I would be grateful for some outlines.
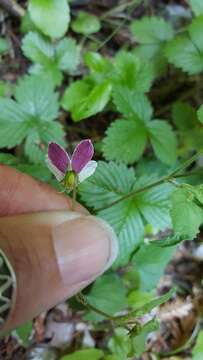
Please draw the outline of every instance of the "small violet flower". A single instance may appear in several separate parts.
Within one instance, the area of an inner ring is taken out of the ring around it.
[[[69,156],[67,152],[61,146],[54,142],[50,142],[48,148],[48,153],[46,159],[47,165],[52,173],[55,175],[56,179],[64,185],[66,189],[71,190],[79,183],[83,182],[87,178],[92,175],[95,171],[97,166],[97,162],[91,160],[94,153],[94,149],[91,140],[87,139],[80,142],[76,147],[71,158]]]

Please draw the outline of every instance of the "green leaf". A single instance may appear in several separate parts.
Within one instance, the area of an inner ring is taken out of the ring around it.
[[[100,30],[101,26],[99,19],[95,16],[86,12],[82,11],[80,11],[79,13],[78,11],[77,18],[73,21],[72,22],[71,27],[74,32],[79,33],[86,35],[92,34],[97,32]]]
[[[98,215],[103,218],[112,225],[119,239],[119,255],[115,263],[114,267],[124,265],[128,262],[130,255],[139,245],[143,239],[144,233],[144,227],[143,218],[158,229],[168,227],[170,223],[167,205],[167,201],[171,187],[163,185],[126,198],[110,207],[107,206],[113,203],[124,197],[128,194],[135,190],[135,184],[137,189],[147,184],[152,181],[150,177],[141,178],[136,180],[133,169],[129,169],[123,164],[117,165],[114,163],[109,163],[99,162],[97,169],[94,175],[84,183],[80,185],[80,194],[82,199],[86,205],[100,211]],[[104,206],[105,209],[101,210]]]
[[[8,52],[10,48],[10,45],[7,39],[5,38],[0,37],[0,55],[1,55]]]
[[[48,121],[52,120],[56,118],[58,114],[58,109],[59,105],[57,99],[57,95],[54,91],[52,82],[49,78],[40,76],[36,76],[26,76],[19,81],[16,88],[15,92],[15,96],[16,100],[20,103],[24,111],[29,115],[32,120],[36,122],[39,118],[42,121]]]
[[[169,62],[170,62],[177,67],[190,74],[197,74],[203,70],[203,44],[202,35],[203,19],[203,15],[193,20],[192,24],[188,27],[188,31],[185,35],[181,35],[176,37],[166,45],[165,52]]]
[[[87,296],[86,297],[89,303],[94,306],[103,311],[109,315],[113,315],[122,310],[126,306],[127,302],[126,294],[126,290],[121,279],[116,274],[110,273],[111,274],[106,274],[96,280]],[[85,318],[91,321],[101,321],[105,319],[105,318],[92,311],[91,310]]]
[[[189,0],[191,8],[192,8],[192,10],[196,16],[198,16],[202,14],[203,14],[203,4],[202,0]]]
[[[58,38],[63,36],[67,31],[70,19],[69,11],[69,7],[67,1],[68,0],[30,0],[29,3],[28,8],[31,18],[34,23],[44,34],[54,38]]]
[[[20,160],[21,159],[19,159],[13,155],[12,155],[8,153],[0,153],[0,164],[4,164],[12,166],[17,166],[15,165],[19,164]]]
[[[171,39],[173,36],[173,30],[169,22],[168,24],[163,18],[152,16],[150,17],[142,17],[142,19],[133,21],[131,25],[131,30],[137,41],[142,44],[155,44],[164,42]]]
[[[197,112],[197,114],[198,120],[201,121],[199,122],[203,124],[203,105],[201,105]]]
[[[144,291],[149,291],[153,289],[157,284],[160,278],[163,273],[166,266],[172,257],[176,249],[176,246],[164,248],[154,244],[143,244],[138,251],[133,257],[132,261],[134,265],[139,273],[140,277],[140,289]]]
[[[34,32],[30,32],[24,36],[22,43],[22,48],[24,55],[32,61],[42,65],[45,66],[49,65],[52,60],[54,56],[54,49],[53,45],[44,38],[38,33]]]
[[[76,44],[75,40],[71,38],[64,38],[57,44],[56,49],[56,61],[59,68],[64,71],[71,73],[73,73],[76,69],[79,63],[80,57],[79,47]]]
[[[16,145],[21,143],[28,133],[29,129],[29,124],[25,121],[27,120],[25,112],[21,108],[21,107],[12,100],[8,99],[0,99],[0,125],[1,129],[0,134],[0,148],[6,147],[11,148]]]
[[[27,322],[20,326],[18,326],[16,330],[17,334],[22,342],[23,346],[25,346],[27,347],[29,343],[29,338],[31,334],[32,328],[32,321],[28,321],[30,322]]]
[[[110,125],[106,132],[106,136],[103,140],[103,151],[104,157],[108,160],[114,160],[128,164],[134,163],[136,161],[141,157],[144,151],[146,145],[147,139],[147,132],[145,126],[138,118],[133,120],[117,120]]]
[[[114,334],[111,338],[108,344],[108,347],[112,353],[116,355],[116,359],[121,359],[119,360],[127,359],[129,354],[131,350],[131,340],[129,337],[128,332],[126,329],[122,328],[118,327],[120,328],[115,329]]]
[[[159,326],[159,325],[156,319],[154,319],[144,324],[139,334],[137,336],[133,336],[133,354],[140,357],[145,350],[146,341],[148,334],[156,330],[158,330]]]
[[[192,360],[202,360],[203,346],[203,330],[201,330],[198,335],[195,346],[193,347],[192,352]]]
[[[74,105],[72,109],[72,119],[75,121],[79,121],[86,118],[90,117],[102,111],[109,101],[111,96],[112,87],[110,82],[109,81],[105,81],[102,83],[97,85],[91,90],[90,91],[87,96],[80,100],[82,101],[75,104]],[[84,86],[83,89],[84,91]]]
[[[85,349],[83,350],[79,350],[74,352],[74,353],[67,355],[66,355],[59,359],[61,360],[99,360],[103,358],[103,351],[98,349]]]
[[[74,82],[65,90],[65,91],[61,102],[62,106],[65,110],[70,111],[74,110],[74,107],[77,106],[78,103],[82,102],[82,100],[88,96],[90,89],[90,85],[84,80],[79,80]]]
[[[182,236],[184,236],[189,239],[193,239],[197,234],[199,230],[199,227],[203,221],[203,211],[195,202],[195,197],[193,192],[190,188],[185,186],[185,187],[178,189],[172,193],[171,200],[171,215],[174,231]]]
[[[118,86],[113,89],[113,101],[116,106],[117,110],[123,114],[127,119],[133,118],[137,116],[142,120],[144,120],[144,122],[148,122],[151,119],[153,111],[152,107],[148,98],[143,94],[136,92],[130,90],[122,87],[123,86]]]
[[[120,51],[114,59],[114,72],[112,72],[112,80],[114,83],[115,88],[119,85],[138,92],[148,92],[152,84],[154,74],[150,65],[142,61],[133,54],[129,52],[124,51]]]
[[[177,156],[177,143],[175,134],[172,129],[172,128],[166,121],[158,120],[154,120],[148,124],[148,130],[151,143],[156,156],[159,159],[163,162],[170,165],[174,163],[175,163]]]
[[[186,130],[190,130],[195,127],[195,126],[197,123],[197,117],[195,109],[189,104],[185,102],[178,101],[174,103],[172,109],[172,118],[174,123],[177,127],[179,129],[183,131]]]
[[[135,316],[142,316],[152,311],[154,308],[159,306],[163,304],[169,300],[171,298],[175,291],[175,289],[172,289],[165,294],[161,296],[154,298],[138,307],[133,310],[133,314],[135,314]]]

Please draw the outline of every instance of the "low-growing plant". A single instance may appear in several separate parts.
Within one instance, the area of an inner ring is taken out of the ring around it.
[[[156,287],[169,261],[182,241],[195,239],[203,222],[203,171],[202,166],[203,144],[203,106],[201,77],[203,69],[203,10],[202,1],[190,0],[191,18],[184,27],[175,27],[171,21],[159,16],[145,16],[126,22],[132,41],[110,54],[100,51],[108,41],[94,40],[103,25],[103,19],[81,11],[71,19],[72,35],[67,34],[70,18],[67,0],[29,0],[28,5],[30,20],[35,28],[22,37],[21,50],[28,63],[27,72],[12,87],[12,91],[6,91],[7,82],[0,84],[0,149],[0,162],[12,166],[37,178],[60,187],[86,206],[91,213],[106,220],[115,230],[119,241],[119,254],[112,268],[91,286],[84,295],[80,294],[77,299],[84,305],[84,319],[92,323],[93,331],[102,328],[105,320],[105,330],[110,333],[105,349],[81,349],[62,357],[63,360],[91,359],[120,360],[138,358],[144,351],[148,334],[159,329],[159,321],[152,315],[143,325],[140,319],[173,296],[174,289],[161,296],[156,295]],[[52,152],[58,145],[62,152],[60,156],[67,156],[65,149],[71,145],[71,130],[76,131],[76,139],[90,138],[95,146],[95,161],[91,162],[87,179],[81,175],[84,169],[76,166],[73,158],[64,170],[60,168],[53,170]],[[26,324],[17,331],[26,346],[31,327]],[[202,347],[202,332],[192,354],[196,360]],[[0,39],[0,55],[4,56],[9,47],[5,39]],[[58,179],[55,183],[45,161],[48,150],[48,164]],[[140,6],[135,0],[131,6]],[[95,123],[99,130],[95,134]]]

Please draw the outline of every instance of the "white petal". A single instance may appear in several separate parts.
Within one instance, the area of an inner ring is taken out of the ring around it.
[[[62,181],[65,175],[65,174],[60,171],[51,161],[47,155],[46,158],[46,163],[49,169],[54,175],[58,181]]]
[[[97,162],[95,161],[89,161],[86,165],[81,171],[78,175],[79,181],[79,183],[83,182],[86,179],[92,175],[95,171],[97,166]]]

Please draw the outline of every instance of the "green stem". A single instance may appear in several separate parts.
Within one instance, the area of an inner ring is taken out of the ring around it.
[[[160,185],[165,182],[167,182],[173,179],[173,178],[177,178],[181,176],[176,174],[180,172],[183,170],[193,163],[199,156],[199,155],[203,153],[203,149],[202,149],[189,159],[185,161],[185,162],[172,172],[168,175],[162,177],[158,180],[153,182],[154,183],[149,184],[131,192],[122,196],[118,199],[107,205],[101,208],[97,209],[97,211],[100,211],[111,207],[131,197],[143,192],[152,188]]]
[[[138,1],[137,0],[133,0],[128,2],[127,2],[123,4],[121,4],[103,13],[104,14],[100,16],[100,20],[103,20],[107,18],[112,16],[113,15],[118,12],[124,11],[127,8],[133,5],[138,3]]]
[[[77,188],[75,184],[74,186],[72,196],[72,211],[75,211],[76,202]]]

